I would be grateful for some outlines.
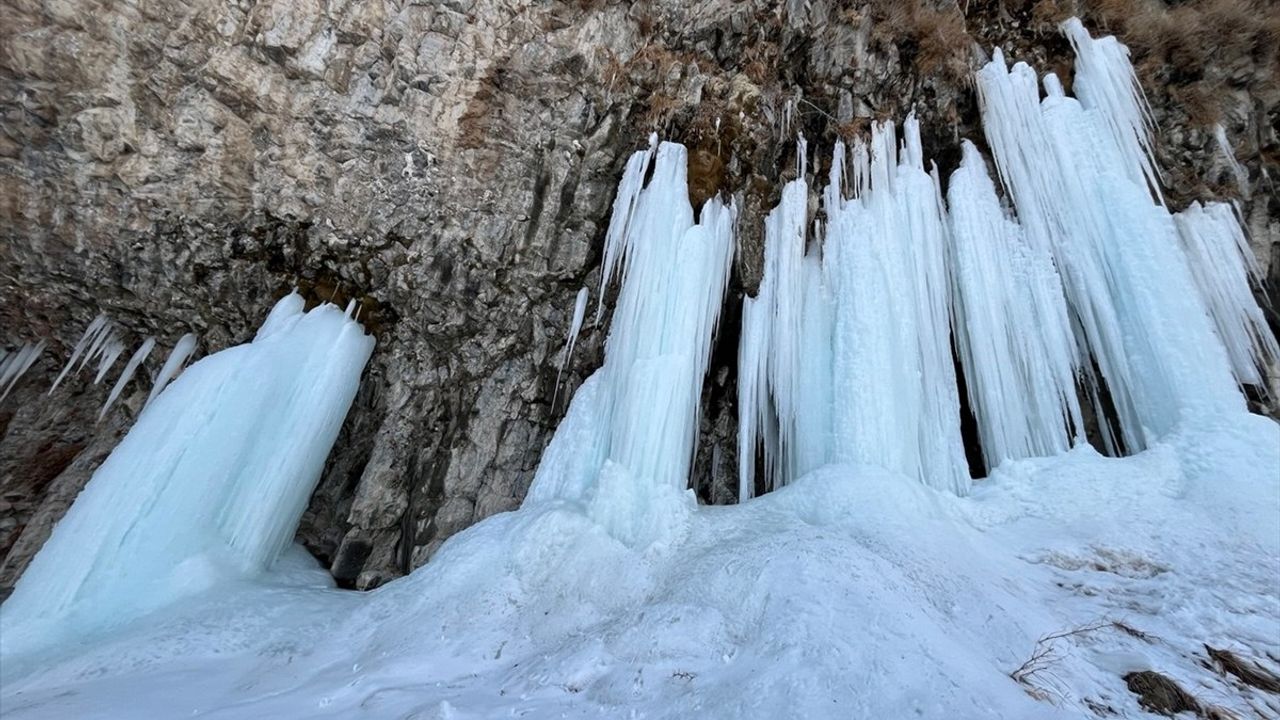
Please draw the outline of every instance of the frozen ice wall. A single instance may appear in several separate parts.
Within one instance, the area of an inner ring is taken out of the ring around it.
[[[1069,24],[1066,29],[1079,53],[1075,86],[1082,100],[1066,96],[1055,75],[1044,77],[1045,98],[1041,101],[1035,72],[1022,62],[1009,69],[1000,53],[977,74],[984,129],[1030,247],[1053,255],[1078,331],[1077,342],[1097,363],[1101,376],[1088,378],[1098,417],[1103,416],[1100,399],[1104,382],[1114,405],[1123,446],[1133,452],[1171,430],[1185,416],[1241,411],[1245,403],[1234,382],[1226,352],[1215,333],[1168,210],[1151,193],[1157,173],[1149,155],[1148,126],[1124,48],[1111,40],[1092,42]]]
[[[825,463],[828,459],[830,388],[828,300],[823,294],[820,262],[815,255],[806,257],[806,229],[808,206],[808,185],[804,178],[806,146],[802,138],[798,144],[799,178],[784,185],[780,202],[766,217],[763,274],[756,298],[744,297],[738,373],[740,498],[750,497],[754,491],[756,448],[763,447],[765,489],[772,489]]]
[[[972,143],[964,142],[961,166],[950,177],[948,193],[951,273],[953,278],[955,343],[965,372],[968,398],[975,417],[988,471],[1005,460],[1052,455],[1070,449],[1073,438],[1082,438],[1084,427],[1076,390],[1081,358],[1072,329],[1061,281],[1048,250],[1030,246],[1021,228],[1001,206],[981,155]]]
[[[1075,85],[1081,99],[1068,97],[1054,75],[1045,76],[1043,101],[1036,72],[1024,63],[1009,69],[999,50],[977,77],[985,131],[1012,208],[1002,204],[979,151],[967,141],[943,205],[936,172],[927,172],[914,118],[905,121],[900,142],[891,124],[873,125],[870,142],[837,147],[823,201],[827,221],[807,244],[808,189],[803,165],[765,222],[764,272],[757,297],[744,299],[738,381],[740,498],[784,484],[827,462],[858,462],[884,466],[933,486],[963,493],[970,482],[961,442],[953,346],[965,374],[967,396],[987,470],[1007,460],[1057,454],[1084,440],[1085,417],[1100,418],[1101,443],[1111,452],[1139,451],[1189,417],[1244,409],[1237,383],[1262,384],[1261,369],[1276,361],[1277,345],[1250,291],[1258,276],[1239,225],[1227,206],[1193,207],[1174,217],[1159,198],[1160,173],[1151,152],[1151,121],[1124,47],[1112,38],[1094,39],[1075,21],[1063,25],[1077,54]]]
[[[1205,301],[1219,336],[1226,348],[1237,382],[1266,388],[1265,371],[1280,360],[1280,346],[1254,296],[1252,287],[1261,283],[1261,272],[1234,210],[1225,203],[1197,203],[1174,215],[1182,245],[1189,259],[1194,279]]]
[[[696,439],[701,391],[732,258],[735,209],[714,198],[705,204],[696,223],[688,198],[685,147],[671,143],[656,144],[656,138],[649,149],[632,156],[620,185],[606,241],[604,260],[605,281],[620,276],[621,285],[611,322],[604,366],[580,388],[544,457],[529,494],[528,503],[557,498],[586,502],[592,514],[622,540],[639,543],[655,539],[651,531],[662,523],[652,515],[663,498],[684,494]]]
[[[945,214],[936,173],[925,170],[917,120],[910,116],[904,123],[901,148],[892,124],[875,124],[869,148],[855,144],[852,155],[853,198],[845,198],[838,174],[847,161],[843,145],[837,144],[831,180],[822,198],[828,219],[822,248],[823,264],[832,299],[832,460],[878,465],[901,473],[936,488],[967,493],[970,479],[961,443],[959,398],[950,344],[950,293],[945,251]]]
[[[844,144],[838,144],[822,202],[828,222],[806,255],[807,186],[802,178],[786,185],[780,203],[766,219],[764,276],[757,297],[745,299],[739,365],[739,424],[740,497],[749,497],[754,489],[756,448],[763,447],[765,489],[785,484],[829,461],[858,462],[890,468],[932,486],[964,494],[970,481],[960,437],[958,393],[950,345],[950,288],[947,271],[945,214],[936,175],[925,171],[917,122],[911,117],[904,124],[904,141],[899,151],[895,129],[892,124],[875,124],[870,145],[856,144],[848,158]],[[854,197],[844,197],[849,184]]]
[[[35,558],[0,611],[0,633],[7,656],[127,621],[227,578],[247,575],[265,569],[290,541],[350,405],[374,343],[348,315],[329,304],[304,313],[300,296],[292,295],[281,300],[252,342],[216,353],[193,364],[148,405],[130,432],[100,467]],[[195,339],[176,348],[172,357],[185,356]]]

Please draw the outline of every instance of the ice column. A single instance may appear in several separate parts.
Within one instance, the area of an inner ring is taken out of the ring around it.
[[[984,129],[1030,246],[1051,253],[1059,270],[1082,348],[1090,351],[1101,373],[1088,382],[1098,418],[1102,416],[1100,380],[1110,392],[1125,447],[1134,452],[1168,431],[1188,412],[1203,414],[1243,409],[1243,399],[1234,385],[1224,349],[1213,332],[1168,211],[1153,199],[1148,186],[1155,171],[1145,159],[1142,108],[1127,89],[1132,71],[1123,52],[1092,53],[1077,73],[1076,88],[1097,105],[1089,107],[1066,95],[1054,75],[1045,76],[1046,97],[1041,103],[1033,70],[1022,62],[1008,70],[1000,51],[977,75]]]
[[[264,570],[291,539],[358,386],[360,374],[373,348],[373,339],[336,307],[324,305],[304,314],[300,297],[283,299],[253,342],[216,353],[193,364],[160,394],[90,480],[24,574],[0,612],[0,631],[6,655],[89,633],[130,619],[225,579]]]
[[[1235,213],[1229,205],[1222,203],[1201,204],[1197,202],[1174,216],[1182,246],[1188,255],[1193,276],[1212,318],[1217,332],[1225,347],[1238,383],[1266,386],[1262,373],[1280,360],[1280,346],[1254,296],[1251,285],[1261,283],[1261,272]]]
[[[593,515],[622,540],[640,542],[648,540],[649,510],[656,497],[684,492],[696,440],[702,385],[732,260],[735,208],[716,199],[706,202],[696,223],[688,199],[685,147],[665,142],[632,157],[625,171],[606,238],[604,280],[620,275],[621,285],[611,322],[604,366],[579,389],[538,470],[527,503],[556,498],[589,501]]]
[[[892,124],[875,124],[869,148],[855,144],[852,163],[854,198],[845,198],[839,180],[845,161],[845,147],[838,143],[830,183],[823,196],[828,219],[823,247],[823,265],[832,299],[832,460],[881,465],[937,488],[966,493],[970,480],[960,438],[958,394],[950,343],[950,294],[945,255],[946,222],[936,174],[924,170],[917,120],[910,116],[906,121],[900,157],[895,163],[896,137]]]
[[[950,223],[950,253],[954,296],[956,345],[965,370],[969,402],[976,418],[986,465],[989,470],[1004,460],[1056,454],[1070,448],[1073,430],[1077,439],[1083,436],[1083,421],[1075,387],[1080,357],[1072,329],[1062,285],[1047,249],[1031,247],[1020,228],[1001,207],[979,151],[966,140],[961,165],[951,176],[947,195]]]
[[[807,397],[801,390],[810,384],[827,380],[830,371],[805,368],[807,350],[828,354],[830,342],[829,328],[817,328],[819,347],[806,349],[805,320],[818,320],[825,311],[825,298],[810,292],[821,292],[820,265],[805,260],[808,186],[804,179],[805,142],[801,138],[797,147],[801,177],[784,185],[780,202],[766,217],[763,272],[756,298],[744,297],[739,356],[739,497],[751,497],[757,447],[763,444],[765,487],[770,490],[826,462],[827,432],[820,427],[821,408],[804,405],[805,400],[829,405],[829,394],[819,393],[819,397]]]

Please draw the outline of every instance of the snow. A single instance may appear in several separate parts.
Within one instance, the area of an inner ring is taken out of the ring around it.
[[[263,571],[289,543],[358,385],[360,374],[374,342],[337,308],[325,305],[303,314],[295,295],[277,305],[293,313],[272,312],[273,332],[196,362],[158,396],[94,475],[20,579],[0,613],[5,654],[21,657],[98,633],[232,578]],[[194,345],[193,336],[180,340],[171,358],[183,359]],[[135,355],[120,382],[126,381],[152,341]],[[5,659],[6,671],[26,661]],[[174,361],[161,374],[161,380],[180,364]]]
[[[1057,457],[1007,463],[963,499],[878,468],[833,464],[742,506],[703,508],[678,518],[678,539],[660,547],[630,547],[571,501],[542,502],[488,519],[448,541],[431,563],[410,576],[365,595],[328,589],[326,574],[297,551],[280,570],[257,582],[232,583],[159,613],[26,676],[6,678],[0,699],[12,719],[193,715],[212,717],[502,717],[773,718],[777,717],[1074,718],[1087,715],[1086,699],[1133,717],[1141,713],[1120,675],[1148,667],[1169,675],[1199,696],[1248,716],[1248,701],[1264,708],[1262,694],[1239,689],[1199,665],[1205,642],[1262,657],[1280,652],[1280,590],[1274,584],[1280,505],[1280,431],[1271,420],[1241,415],[1210,426],[1181,429],[1137,456],[1107,459],[1086,446]],[[1110,628],[1067,638],[1043,683],[1050,700],[1037,701],[1007,675],[1029,658],[1039,637],[1105,619],[1121,621],[1149,636],[1147,641]]]

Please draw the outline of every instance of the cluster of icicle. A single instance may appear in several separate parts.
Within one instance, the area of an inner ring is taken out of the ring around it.
[[[837,146],[823,200],[827,221],[806,244],[807,188],[803,178],[789,183],[766,223],[764,278],[757,297],[745,299],[739,361],[740,495],[754,493],[756,449],[763,448],[765,488],[782,485],[827,462],[867,462],[894,469],[932,486],[963,492],[971,482],[961,444],[951,338],[960,358],[987,468],[1007,460],[1059,453],[1084,439],[1085,396],[1091,416],[1104,419],[1114,407],[1115,424],[1100,422],[1107,451],[1138,451],[1189,415],[1241,411],[1246,405],[1237,384],[1264,384],[1260,370],[1280,359],[1280,350],[1251,292],[1259,271],[1231,206],[1197,204],[1174,216],[1163,204],[1152,150],[1150,121],[1125,48],[1112,38],[1093,39],[1075,19],[1063,26],[1077,53],[1074,99],[1052,73],[1043,78],[1043,99],[1035,71],[1022,62],[1009,69],[1000,51],[977,75],[985,134],[1012,208],[1002,206],[978,148],[967,142],[943,204],[936,172],[925,172],[916,122],[908,118],[900,148],[892,125],[875,124],[869,145]]]
[[[99,314],[86,328],[74,346],[68,360],[53,382],[47,394],[52,395],[68,376],[96,363],[96,371],[93,381],[95,385],[101,383],[126,348],[115,327],[106,314]],[[43,352],[45,341],[33,344],[28,344],[14,352],[0,355],[0,402],[4,399],[25,372],[30,368]],[[145,405],[150,404],[176,375],[196,350],[197,342],[195,335],[187,333],[176,342],[160,371],[155,377]],[[146,338],[130,357],[111,389],[98,415],[99,420],[103,419],[156,346],[155,338]]]
[[[581,502],[620,539],[642,543],[650,534],[645,506],[686,488],[697,435],[702,387],[731,265],[736,209],[715,198],[706,203],[696,219],[688,198],[686,149],[678,144],[660,143],[653,137],[648,149],[632,155],[624,171],[606,238],[602,282],[622,280],[606,345],[605,364],[577,390],[567,415],[544,456],[526,501],[531,503],[557,499]],[[579,295],[571,336],[580,328],[585,295]]]
[[[97,471],[24,573],[0,612],[0,630],[6,655],[117,624],[223,579],[263,570],[289,544],[354,395],[374,342],[346,312],[328,304],[304,313],[302,297],[292,293],[275,306],[251,343],[220,351],[193,364],[155,398],[128,434]],[[176,350],[160,374],[161,379],[175,371],[185,351]]]

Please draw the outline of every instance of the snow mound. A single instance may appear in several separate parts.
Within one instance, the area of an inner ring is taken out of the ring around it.
[[[749,504],[687,512],[669,543],[638,548],[620,540],[577,501],[552,500],[491,518],[451,539],[427,567],[363,596],[326,588],[327,576],[297,551],[271,579],[234,583],[151,617],[34,675],[7,680],[1,698],[8,718],[115,718],[143,712],[146,716],[261,717],[570,717],[723,718],[826,717],[1023,718],[1080,717],[1094,707],[1140,712],[1121,675],[1152,668],[1175,679],[1205,702],[1232,708],[1245,718],[1261,700],[1202,667],[1203,642],[1253,656],[1280,655],[1280,593],[1273,574],[1280,551],[1280,427],[1268,419],[1241,415],[1175,434],[1138,455],[1114,460],[1083,446],[1059,457],[1006,463],[964,499],[872,466],[830,465]],[[1055,642],[1052,665],[1022,685],[1011,678],[1046,634],[1082,629]]]

